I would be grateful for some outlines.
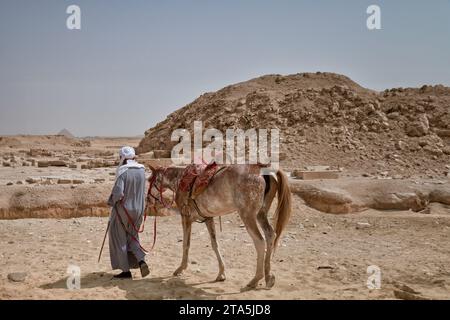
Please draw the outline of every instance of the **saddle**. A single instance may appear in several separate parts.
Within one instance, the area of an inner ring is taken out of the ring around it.
[[[221,167],[214,162],[207,165],[205,164],[191,164],[186,167],[179,183],[177,192],[175,197],[176,201],[180,208],[183,215],[191,215],[191,208],[194,207],[199,215],[202,216],[195,202],[195,200],[208,186],[211,182],[213,178],[218,172],[223,170],[226,167]]]

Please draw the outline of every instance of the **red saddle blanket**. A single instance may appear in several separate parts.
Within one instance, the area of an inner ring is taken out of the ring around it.
[[[203,164],[192,164],[186,167],[179,183],[178,192],[184,193],[188,194],[194,198],[205,190],[209,184],[211,180],[220,168],[215,162],[207,165]]]

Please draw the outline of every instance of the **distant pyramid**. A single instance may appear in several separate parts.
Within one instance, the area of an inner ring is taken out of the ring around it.
[[[64,136],[68,138],[72,138],[72,139],[76,137],[70,133],[72,132],[70,132],[66,129],[61,130],[58,134],[59,135],[60,135]]]

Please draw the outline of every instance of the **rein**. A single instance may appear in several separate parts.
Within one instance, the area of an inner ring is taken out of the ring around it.
[[[155,243],[156,245],[157,233],[157,224],[156,215],[154,221],[153,238],[153,242],[152,246],[150,250],[145,249],[140,243],[138,239],[129,232],[127,230],[124,225],[122,220],[118,214],[117,217],[119,219],[127,234],[129,234],[133,241],[135,241],[144,252],[147,253],[154,249]],[[122,207],[127,217],[129,225],[131,225],[137,234],[142,233],[144,232],[146,219],[147,217],[147,206],[145,207],[144,214],[144,220],[142,224],[142,229],[140,230],[136,227],[129,213],[124,204],[125,200],[125,198],[124,198],[119,202]]]
[[[136,227],[129,213],[124,204],[126,198],[123,198],[120,203],[127,217],[129,223],[133,228],[135,232],[139,233],[143,233],[145,229],[145,225],[147,217],[148,207],[148,200],[146,204],[144,211],[144,220],[142,224],[142,229],[140,230]],[[153,250],[155,246],[157,238],[157,218],[156,215],[154,220],[153,235],[153,242],[152,246],[150,250],[145,249],[140,243],[139,240],[127,231],[122,221],[119,217],[121,223],[127,233],[129,234],[133,241],[135,241],[144,252],[147,253]],[[167,208],[163,201],[162,194],[165,191],[161,188],[158,188],[155,184],[155,187],[160,194],[161,200],[155,196],[151,192],[153,187],[156,181],[156,175],[153,175],[150,181],[150,184],[147,195],[147,199],[151,197],[160,202],[163,206]],[[156,201],[153,207],[155,212],[157,212],[156,205]]]

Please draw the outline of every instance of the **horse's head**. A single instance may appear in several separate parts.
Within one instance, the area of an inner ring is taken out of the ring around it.
[[[161,210],[170,208],[172,205],[173,199],[169,199],[168,197],[164,197],[164,192],[168,189],[174,189],[171,185],[170,174],[170,167],[157,167],[149,166],[151,173],[149,180],[149,190],[147,196],[147,202],[152,211],[156,212]]]
[[[156,211],[161,208],[164,207],[163,202],[162,193],[164,192],[163,179],[164,181],[163,172],[164,168],[158,167],[149,166],[150,172],[151,170],[151,175],[149,179],[149,188],[147,196],[147,202],[149,207]]]

